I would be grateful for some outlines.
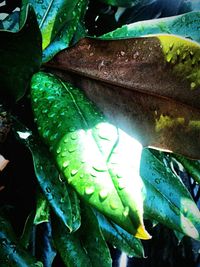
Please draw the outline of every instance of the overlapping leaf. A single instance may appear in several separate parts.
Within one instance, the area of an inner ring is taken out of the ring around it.
[[[54,164],[48,151],[44,145],[37,141],[32,134],[32,132],[22,125],[22,124],[15,120],[14,128],[16,133],[22,142],[30,149],[32,154],[35,171],[36,176],[44,194],[54,211],[58,216],[70,232],[78,229],[80,225],[80,221],[79,202],[75,193],[61,181],[59,177],[59,173]]]
[[[4,30],[0,31],[0,74],[1,94],[5,94],[15,100],[19,100],[25,93],[27,87],[29,83],[30,79],[34,72],[38,71],[41,64],[41,58],[42,54],[41,47],[41,35],[38,26],[35,14],[32,8],[29,5],[25,11],[25,16],[23,21],[23,25],[18,32],[11,32]]]
[[[159,154],[148,149],[144,149],[142,154],[141,159],[140,173],[142,177],[146,187],[146,196],[144,204],[145,215],[152,220],[153,219],[164,224],[169,227],[193,238],[200,240],[200,212],[189,192],[184,185],[178,176],[175,175],[164,163],[164,154],[161,153],[160,156],[155,156]]]
[[[77,0],[73,1],[67,0],[40,0],[36,1],[32,0],[22,0],[23,4],[22,9],[21,18],[25,17],[24,16],[23,8],[28,3],[32,4],[35,10],[37,15],[37,19],[42,35],[43,60],[43,63],[51,59],[56,53],[65,48],[69,46],[71,40],[76,30],[77,26],[83,15],[86,10],[87,5],[88,1],[84,0],[79,1]]]
[[[145,35],[160,34],[162,33],[179,35],[183,37],[191,39],[195,41],[200,42],[199,28],[200,22],[200,11],[196,11],[192,12],[189,12],[181,15],[164,18],[136,22],[131,24],[125,25],[111,32],[107,33],[99,38],[106,39],[125,38],[145,36]]]
[[[112,219],[127,230],[140,238],[149,238],[149,234],[145,231],[143,221],[143,184],[141,179],[134,169],[134,163],[123,146],[125,145],[129,152],[134,148],[135,141],[125,133],[114,126],[106,122],[101,113],[96,108],[84,95],[80,90],[64,82],[52,75],[41,72],[33,76],[31,90],[32,105],[40,134],[50,148],[53,154],[59,168],[68,181],[85,200]],[[126,160],[124,160],[127,154]]]
[[[200,94],[200,77],[199,66],[200,46],[198,43],[173,35],[157,35],[155,36],[115,40],[98,40],[87,38],[83,39],[75,46],[58,54],[48,65],[55,68],[79,74],[79,85],[85,92],[89,99],[93,101],[114,124],[118,126],[133,137],[140,141],[145,146],[149,146],[172,151],[189,157],[200,158],[200,139],[199,122],[200,114],[199,110]],[[78,79],[75,76],[76,84]],[[66,75],[61,74],[63,78]]]
[[[81,226],[79,230],[71,234],[67,233],[66,229],[61,225],[55,221],[53,230],[54,236],[54,240],[56,247],[59,252],[64,263],[68,266],[73,266],[80,267],[84,266],[93,267],[110,267],[112,262],[109,250],[99,227],[98,222],[94,214],[89,206],[83,206],[81,216],[83,218]]]
[[[96,213],[97,218],[101,229],[104,236],[107,242],[120,250],[124,252],[130,257],[144,257],[144,252],[142,244],[140,240],[134,237],[123,229],[114,223],[106,219],[102,214],[98,213]]]
[[[42,267],[43,265],[42,263],[37,261],[33,256],[19,245],[17,244],[17,240],[14,233],[11,225],[9,221],[1,216],[0,217],[0,266],[3,267],[9,267],[7,266],[14,267]]]

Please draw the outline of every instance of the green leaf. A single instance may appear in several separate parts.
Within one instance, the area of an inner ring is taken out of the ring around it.
[[[174,157],[177,161],[181,163],[185,169],[195,181],[199,184],[200,184],[200,162],[197,160],[192,160],[177,154],[173,154],[172,157]]]
[[[144,253],[143,246],[140,240],[136,238],[111,221],[107,220],[102,214],[95,212],[96,215],[101,229],[103,234],[106,241],[115,247],[124,252],[130,257],[144,257]]]
[[[23,7],[30,2],[36,11],[39,27],[42,33],[43,62],[46,62],[52,58],[56,53],[65,48],[68,47],[76,30],[77,26],[87,8],[88,0],[73,0],[75,1],[67,0],[44,0],[40,1],[30,0],[23,0]],[[25,17],[24,16],[23,8],[21,18]]]
[[[167,226],[168,227],[178,231],[195,239],[200,240],[200,214],[199,210],[191,196],[189,192],[182,182],[179,177],[174,174],[169,167],[164,164],[164,155],[160,152],[158,158],[157,153],[152,151],[148,149],[144,149],[142,154],[141,161],[140,173],[142,177],[146,187],[146,197],[144,201],[144,206],[145,214],[149,219],[153,219]]]
[[[34,224],[38,225],[44,222],[49,222],[50,212],[50,208],[49,203],[45,196],[38,190],[37,192],[36,199],[36,211],[34,220]]]
[[[15,100],[19,100],[25,93],[27,87],[29,83],[31,77],[34,72],[38,71],[41,64],[41,58],[42,54],[41,47],[41,35],[38,26],[35,14],[32,8],[29,5],[26,10],[26,18],[25,23],[19,31],[15,33],[3,30],[4,31],[0,31],[0,76],[1,92],[7,96],[11,96]]]
[[[110,253],[99,227],[98,222],[94,214],[89,206],[88,207],[84,206],[86,207],[82,207],[81,218],[82,216],[82,222],[81,226],[77,232],[69,234],[64,227],[57,222],[54,221],[55,223],[53,230],[54,236],[54,241],[57,248],[64,262],[67,266],[80,267],[84,266],[105,267],[111,266],[111,260]]]
[[[22,234],[19,241],[20,245],[26,249],[28,248],[31,238],[32,230],[33,232],[34,223],[34,219],[35,215],[34,212],[31,212],[28,216],[25,223]]]
[[[61,181],[59,173],[55,166],[50,154],[46,148],[32,133],[32,132],[16,120],[14,120],[14,130],[17,136],[30,150],[32,154],[35,171],[36,176],[42,190],[49,203],[54,211],[57,215],[68,228],[69,231],[75,231],[80,225],[80,219],[79,202],[76,195],[71,188]]]
[[[138,37],[155,34],[161,34],[161,33],[178,35],[187,38],[191,39],[195,41],[200,42],[199,26],[200,24],[200,11],[193,12],[189,12],[181,15],[164,18],[154,19],[146,21],[141,21],[130,24],[124,25],[120,28],[113,31],[105,34],[100,37],[102,39],[128,38],[133,37]]]
[[[14,267],[42,267],[43,265],[42,263],[37,261],[37,260],[18,244],[10,222],[6,219],[0,216],[0,261],[1,267],[9,267],[7,266]]]
[[[125,133],[114,126],[108,123],[99,111],[85,96],[82,91],[64,82],[52,75],[41,72],[33,76],[31,88],[31,93],[32,105],[38,127],[39,133],[49,147],[57,163],[59,170],[66,178],[69,184],[73,186],[82,198],[123,227],[131,233],[140,238],[146,239],[150,238],[144,227],[143,218],[143,184],[141,179],[138,174],[139,169],[134,170],[135,164],[131,157],[126,157],[127,153],[132,154],[132,150],[135,146],[135,140],[131,138]]]

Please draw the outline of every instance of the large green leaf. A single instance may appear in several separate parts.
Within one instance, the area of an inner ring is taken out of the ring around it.
[[[54,236],[54,240],[56,247],[60,254],[64,262],[67,266],[80,267],[84,266],[93,267],[106,267],[111,266],[111,257],[106,243],[99,227],[98,222],[94,214],[89,206],[82,205],[82,211],[81,215],[82,219],[82,223],[80,229],[76,232],[71,234],[67,233],[65,228],[57,222],[55,222],[53,230]]]
[[[112,125],[108,123],[99,111],[85,96],[82,91],[64,82],[52,75],[41,72],[33,76],[31,88],[31,93],[32,105],[38,128],[40,134],[50,149],[57,163],[59,169],[63,174],[67,180],[86,201],[111,218],[117,223],[136,236],[145,239],[149,238],[148,234],[145,230],[143,220],[143,184],[141,179],[138,174],[139,169],[135,169],[135,162],[130,156],[135,146],[135,140],[130,137],[124,132]]]
[[[80,41],[74,46],[56,55],[52,61],[48,63],[48,66],[62,70],[61,74],[64,79],[66,71],[80,76],[75,76],[74,81],[80,88],[84,90],[88,98],[94,102],[106,116],[112,122],[143,144],[143,145],[171,151],[197,159],[200,158],[200,112],[199,108],[200,96],[200,74],[199,69],[200,45],[196,42],[174,35],[157,35],[144,37],[113,40],[101,40],[93,38],[85,38]]]
[[[41,35],[38,26],[35,14],[32,8],[28,6],[25,13],[24,24],[20,30],[15,33],[4,30],[0,31],[0,86],[1,94],[9,95],[16,100],[19,100],[25,93],[25,91],[29,83],[30,79],[34,72],[38,71],[41,64],[42,51],[41,50]]]
[[[77,26],[85,11],[87,6],[88,0],[73,0],[75,1],[67,0],[46,0],[42,1],[28,0],[23,0],[23,7],[25,7],[27,3],[31,3],[35,10],[36,11],[39,27],[42,33],[42,38],[43,58],[43,62],[45,62],[52,58],[56,53],[65,48],[69,46],[71,40],[76,30]],[[21,18],[25,16],[22,8]]]
[[[19,245],[18,246],[17,240],[14,233],[11,225],[9,221],[1,216],[0,217],[0,266],[3,267],[42,267],[43,265],[42,263],[37,261],[29,252],[24,249]]]
[[[144,257],[144,252],[143,247],[141,241],[133,236],[117,225],[111,221],[107,220],[102,214],[95,212],[101,229],[103,234],[106,241],[115,247],[124,252],[130,257]]]
[[[140,21],[135,23],[124,25],[122,27],[110,32],[103,35],[99,38],[106,39],[123,38],[138,37],[142,36],[162,33],[169,34],[173,34],[188,38],[198,42],[200,42],[199,26],[200,24],[200,11],[191,12],[177,16],[175,16],[164,18],[156,19],[145,21]]]
[[[69,231],[75,231],[80,226],[80,222],[79,201],[74,191],[72,193],[72,189],[63,182],[61,180],[59,173],[54,164],[48,151],[44,145],[40,143],[30,130],[23,126],[22,124],[15,120],[14,123],[14,129],[17,135],[20,139],[30,150],[32,154],[35,171],[36,176],[42,190],[45,196],[49,202],[54,211],[62,221]]]
[[[146,197],[144,202],[144,206],[145,214],[148,218],[156,220],[156,221],[164,224],[168,227],[183,233],[195,239],[200,240],[200,212],[189,192],[182,182],[179,177],[174,174],[169,167],[164,164],[165,156],[163,152],[159,153],[155,151],[147,149],[144,149],[142,154],[141,159],[140,173],[142,177],[146,187]]]

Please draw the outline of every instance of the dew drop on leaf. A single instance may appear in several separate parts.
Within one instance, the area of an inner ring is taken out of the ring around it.
[[[100,198],[103,200],[105,200],[107,198],[108,194],[108,193],[107,189],[102,189],[99,193]]]
[[[71,176],[75,176],[78,172],[78,170],[77,169],[73,169],[71,172]]]
[[[88,187],[85,188],[85,193],[86,195],[90,195],[94,193],[94,187],[92,186]]]
[[[68,167],[70,162],[69,161],[65,161],[63,164],[64,169],[65,168]]]

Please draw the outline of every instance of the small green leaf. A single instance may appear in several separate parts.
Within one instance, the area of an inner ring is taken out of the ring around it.
[[[154,19],[146,21],[141,21],[130,24],[124,25],[120,28],[113,31],[105,34],[100,37],[102,39],[110,39],[123,38],[138,37],[155,34],[163,34],[161,33],[178,35],[183,37],[191,39],[195,41],[200,42],[199,26],[200,24],[200,11],[195,11],[193,12],[189,12],[185,14],[164,18]]]
[[[67,226],[69,231],[75,231],[80,225],[80,219],[79,202],[75,193],[73,193],[71,188],[61,181],[59,173],[53,162],[49,153],[45,146],[33,135],[31,131],[24,126],[15,119],[14,120],[14,130],[17,136],[30,150],[32,154],[35,171],[36,176],[42,190],[49,203],[54,211],[57,215],[63,222]]]
[[[200,240],[200,214],[199,210],[186,187],[185,187],[180,178],[173,173],[170,168],[165,165],[163,161],[164,157],[162,153],[160,153],[160,157],[156,156],[157,152],[152,152],[148,149],[144,149],[142,154],[140,172],[146,187],[146,197],[144,201],[144,206],[145,214],[149,219],[153,219],[167,226],[168,227],[178,231],[195,239]]]
[[[15,100],[19,100],[25,93],[27,87],[29,83],[31,77],[34,72],[38,71],[41,64],[42,51],[41,50],[41,36],[34,11],[32,7],[28,6],[26,10],[26,18],[25,22],[20,31],[14,33],[4,30],[0,31],[0,74],[1,94],[5,94],[7,96],[11,96]]]
[[[37,260],[18,244],[10,222],[6,219],[0,216],[0,261],[1,267],[42,267],[43,265],[42,263],[37,261]]]
[[[20,245],[26,249],[28,248],[30,242],[31,236],[33,230],[34,224],[34,219],[35,215],[34,212],[31,212],[28,216],[25,223],[22,234],[19,241]]]
[[[115,247],[124,252],[130,257],[144,257],[144,253],[143,246],[140,240],[136,238],[130,234],[114,223],[106,219],[102,214],[95,212],[96,215],[101,229],[103,234],[106,241]]]
[[[36,211],[34,220],[34,224],[38,225],[44,222],[49,222],[50,212],[50,208],[49,203],[45,196],[38,190],[37,192],[36,199]]]
[[[40,134],[50,149],[57,163],[59,169],[66,179],[86,201],[108,216],[131,233],[140,238],[146,239],[151,238],[146,231],[143,222],[143,183],[137,172],[138,170],[132,172],[134,168],[134,162],[127,154],[126,150],[132,154],[131,148],[134,148],[135,141],[114,126],[108,123],[98,110],[85,96],[79,89],[75,88],[52,75],[41,72],[33,76],[31,90],[32,105],[37,122]],[[122,148],[125,144],[126,148]]]
[[[174,157],[177,161],[181,163],[185,169],[195,181],[199,184],[200,184],[200,164],[199,160],[192,160],[177,154],[173,154],[172,157]]]

